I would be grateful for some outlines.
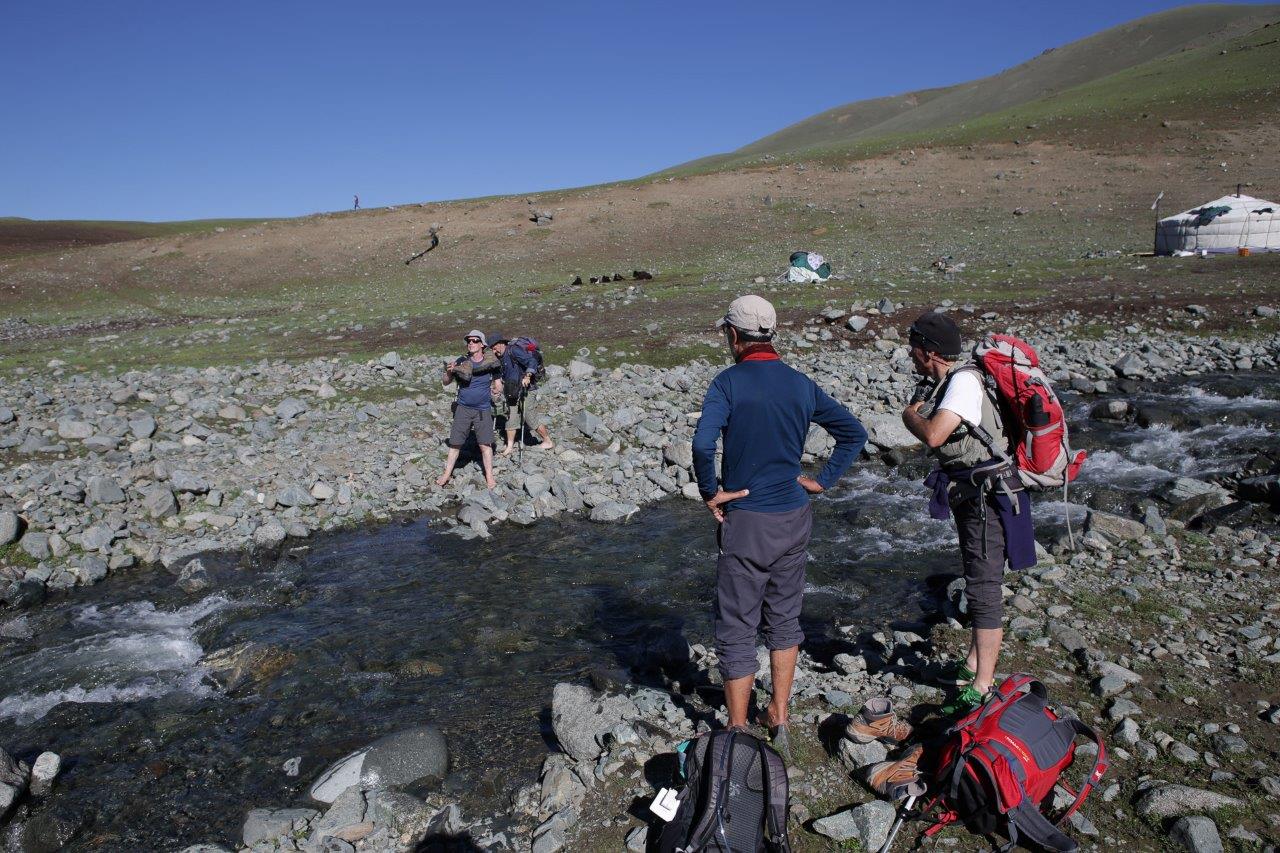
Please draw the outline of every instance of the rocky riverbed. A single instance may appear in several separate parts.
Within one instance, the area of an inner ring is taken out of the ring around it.
[[[0,617],[0,635],[18,645],[53,629],[38,601],[74,602],[72,587],[105,580],[110,590],[96,614],[67,616],[90,646],[103,635],[94,619],[162,622],[172,682],[147,695],[201,699],[201,691],[253,700],[279,693],[279,674],[319,666],[299,634],[289,647],[290,601],[325,563],[298,559],[298,546],[347,542],[345,557],[370,568],[405,540],[367,541],[359,531],[317,534],[391,516],[430,516],[425,529],[458,533],[458,549],[488,546],[486,560],[511,549],[518,526],[567,512],[600,521],[663,519],[648,541],[684,536],[692,552],[658,551],[659,562],[684,562],[682,603],[704,598],[692,576],[709,568],[711,545],[681,531],[706,528],[696,506],[639,508],[665,496],[690,492],[688,446],[702,390],[720,366],[705,360],[665,371],[638,365],[595,371],[587,353],[554,374],[545,391],[559,448],[502,465],[499,490],[484,492],[474,465],[448,491],[434,489],[449,399],[435,387],[434,363],[388,357],[362,364],[328,362],[115,377],[19,376],[5,380],[12,538],[5,560],[4,598],[32,614]],[[1110,780],[1120,785],[1087,807],[1100,850],[1119,844],[1160,847],[1172,833],[1208,833],[1204,824],[1142,801],[1175,779],[1246,804],[1190,799],[1219,832],[1276,836],[1259,805],[1276,795],[1275,679],[1275,528],[1274,391],[1254,395],[1229,376],[1148,394],[1160,377],[1275,370],[1279,341],[1170,340],[1158,335],[1063,341],[1047,329],[1022,329],[1039,346],[1061,389],[1072,389],[1073,425],[1095,458],[1071,504],[1046,500],[1041,540],[1053,557],[1009,583],[1011,658],[1045,677],[1055,695],[1108,732],[1126,754]],[[795,817],[800,825],[871,798],[851,781],[865,755],[822,734],[866,697],[888,691],[905,708],[937,703],[927,673],[961,642],[958,590],[920,576],[948,570],[948,531],[919,522],[917,479],[924,469],[896,420],[910,377],[902,342],[885,332],[863,349],[824,343],[846,318],[836,312],[786,336],[787,356],[865,419],[877,453],[822,503],[830,538],[814,545],[822,564],[855,550],[854,563],[815,569],[806,616],[822,613],[821,630],[810,624],[798,699],[801,728]],[[526,700],[534,710],[555,693],[545,735],[557,745],[532,784],[489,780],[492,796],[467,798],[454,784],[391,793],[376,786],[326,807],[279,815],[291,795],[251,816],[238,840],[252,849],[391,849],[458,835],[490,849],[609,849],[642,843],[633,798],[651,796],[675,740],[715,721],[716,680],[703,622],[694,621],[664,641],[622,632],[605,666],[571,665]],[[10,845],[25,851],[63,831],[83,840],[94,820],[54,817],[50,800],[25,795],[9,827]],[[44,715],[85,702],[129,702],[130,696],[75,696],[70,683],[9,701],[8,717],[22,721],[24,758]],[[281,610],[279,643],[254,645],[246,626],[220,614],[246,580],[267,586],[252,607]],[[599,530],[598,553],[610,553],[611,528],[574,520],[572,532],[534,542],[532,564]],[[606,605],[625,608],[665,594],[660,567],[624,563],[613,571],[634,574],[639,599]],[[900,544],[914,554],[891,604],[867,583],[895,562]],[[475,763],[485,750],[480,724],[457,737],[446,722],[457,764]],[[437,679],[425,655],[394,661],[395,679]],[[335,677],[365,678],[389,665],[335,660]],[[1079,501],[1093,509],[1073,552],[1062,541],[1064,519],[1086,522]],[[414,713],[389,710],[384,697],[359,712],[411,724]],[[147,613],[127,593],[141,583],[164,605]],[[487,688],[459,679],[457,710]],[[352,605],[372,615],[388,588]],[[155,719],[129,723],[130,737],[145,738]],[[529,634],[499,656],[545,641]],[[803,832],[807,849],[822,849],[823,835]],[[823,822],[822,827],[869,824],[860,817]],[[816,434],[808,450],[825,456],[825,437]],[[457,572],[443,581],[461,589],[469,580]],[[496,589],[500,573],[471,580]],[[306,724],[284,738],[300,746]],[[322,770],[307,759],[301,779]],[[558,522],[530,527],[544,537]],[[218,746],[229,757],[243,741]],[[152,787],[175,787],[162,773]]]

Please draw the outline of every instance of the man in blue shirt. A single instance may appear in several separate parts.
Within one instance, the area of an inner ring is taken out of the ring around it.
[[[737,298],[719,323],[737,364],[719,373],[708,389],[693,440],[694,469],[702,498],[719,524],[715,624],[715,637],[730,727],[744,727],[757,665],[755,646],[761,623],[770,655],[773,690],[770,705],[760,718],[781,749],[785,749],[789,702],[799,645],[804,637],[799,624],[812,519],[809,496],[833,487],[867,442],[867,433],[859,421],[808,377],[782,363],[771,344],[777,321],[773,305],[757,295]],[[836,448],[816,479],[801,475],[800,461],[811,422],[824,427],[836,441]],[[723,445],[720,479],[716,478],[715,455],[718,438]]]
[[[463,447],[470,433],[474,430],[480,450],[486,485],[491,489],[497,485],[493,475],[493,451],[494,435],[491,390],[491,373],[498,368],[498,362],[491,354],[486,358],[484,333],[473,329],[466,335],[467,355],[445,364],[442,382],[445,386],[457,382],[458,390],[448,445],[449,449],[443,474],[435,482],[442,487],[448,484]]]

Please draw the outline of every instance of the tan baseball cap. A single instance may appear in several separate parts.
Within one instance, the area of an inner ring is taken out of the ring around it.
[[[727,324],[750,334],[772,335],[776,330],[777,318],[775,309],[769,301],[757,295],[745,295],[734,300],[725,315],[717,323],[717,328],[722,328]]]

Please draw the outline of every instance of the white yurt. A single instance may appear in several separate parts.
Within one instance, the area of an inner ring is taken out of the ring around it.
[[[1157,226],[1155,252],[1161,255],[1180,253],[1237,253],[1240,248],[1247,248],[1252,252],[1280,251],[1280,204],[1237,194],[1226,196],[1167,218],[1160,219]]]

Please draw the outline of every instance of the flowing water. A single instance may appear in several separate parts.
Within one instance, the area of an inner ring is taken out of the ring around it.
[[[574,518],[527,527],[499,526],[488,541],[462,541],[421,520],[317,538],[301,556],[254,569],[231,557],[215,563],[216,591],[204,597],[185,595],[163,571],[134,572],[30,613],[32,639],[0,643],[0,743],[28,758],[44,748],[63,754],[65,770],[52,805],[62,819],[84,827],[75,843],[85,849],[167,849],[200,840],[234,841],[247,809],[303,802],[307,785],[331,761],[380,735],[423,722],[438,722],[450,740],[452,774],[444,783],[472,813],[494,808],[515,788],[533,779],[549,742],[548,701],[556,681],[605,677],[622,668],[653,678],[644,664],[663,659],[673,637],[708,643],[715,546],[713,524],[701,504],[676,499],[646,508],[626,525],[599,525]],[[818,502],[804,619],[807,641],[816,651],[839,623],[876,626],[920,617],[915,598],[922,577],[956,569],[953,527],[926,516],[921,463],[897,469],[864,462]],[[1067,519],[1083,521],[1083,501],[1135,499],[1178,475],[1205,477],[1235,469],[1260,449],[1273,448],[1280,425],[1280,377],[1255,375],[1202,378],[1146,391],[1133,399],[1170,403],[1186,416],[1186,429],[1144,428],[1087,421],[1091,401],[1068,400],[1075,443],[1092,454],[1069,505],[1048,498],[1037,500],[1037,521],[1051,533]],[[219,687],[198,664],[205,652],[247,642],[273,650],[283,665],[275,677],[230,692]],[[301,756],[301,774],[290,778],[283,764]]]

